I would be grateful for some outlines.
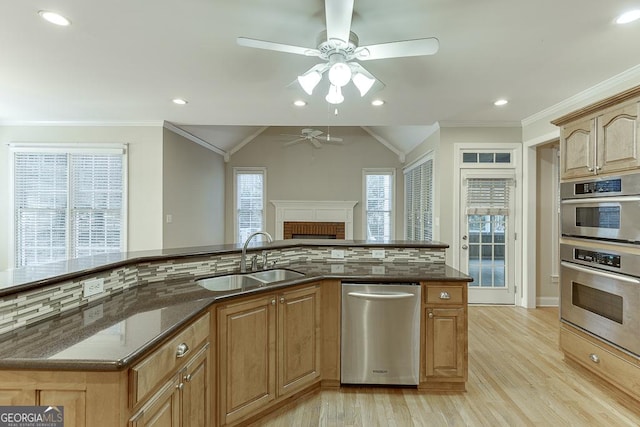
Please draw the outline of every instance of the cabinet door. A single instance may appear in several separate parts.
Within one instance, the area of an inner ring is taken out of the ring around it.
[[[597,164],[596,168],[598,173],[608,173],[637,168],[640,164],[640,154],[638,150],[640,146],[640,123],[638,119],[638,111],[640,103],[634,101],[633,103],[608,111],[598,117],[597,154]]]
[[[209,347],[207,344],[203,349],[192,358],[181,373],[183,385],[182,392],[182,409],[183,427],[206,427],[210,425],[210,406],[209,369]]]
[[[561,155],[561,178],[564,179],[588,176],[595,174],[595,168],[596,152],[595,139],[596,135],[595,128],[595,118],[591,118],[573,124],[567,125],[562,128],[561,143],[560,151]]]
[[[282,396],[297,391],[319,379],[320,371],[320,292],[319,285],[282,293],[279,298],[278,316],[278,395]]]
[[[218,310],[218,336],[219,340],[218,365],[220,386],[218,392],[221,424],[231,423],[257,412],[276,398],[275,364],[276,344],[276,296],[271,295],[224,306]]]
[[[465,308],[436,308],[426,307],[426,336],[425,363],[427,380],[445,379],[449,381],[453,379],[466,380],[467,341],[466,320]]]
[[[31,389],[2,389],[0,392],[0,406],[32,406],[36,404],[36,391]]]
[[[64,427],[84,427],[86,424],[85,414],[86,404],[86,395],[84,390],[41,390],[38,392],[39,398],[39,405],[54,406],[60,406],[64,407]]]
[[[176,375],[172,380],[168,381],[156,394],[152,396],[146,404],[129,420],[129,427],[180,427],[180,383],[179,379]]]

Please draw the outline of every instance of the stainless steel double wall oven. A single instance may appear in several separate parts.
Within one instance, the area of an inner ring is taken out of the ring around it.
[[[640,355],[640,257],[640,173],[620,176],[596,178],[588,180],[561,184],[561,228],[564,239],[560,249],[561,263],[561,289],[560,293],[561,307],[561,319],[603,339],[626,351]]]

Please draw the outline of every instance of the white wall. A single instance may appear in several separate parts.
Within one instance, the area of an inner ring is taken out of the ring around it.
[[[127,143],[129,148],[128,155],[128,206],[129,210],[128,223],[128,251],[162,248],[162,127],[116,127],[56,126],[0,126],[0,271],[11,267],[9,249],[13,233],[10,228],[11,211],[9,166],[12,159],[7,144],[11,142],[57,142],[85,144],[96,143]]]
[[[363,239],[362,204],[362,168],[396,168],[396,238],[404,238],[402,216],[404,203],[402,165],[395,154],[377,141],[359,127],[332,127],[330,131],[332,136],[344,138],[344,145],[326,145],[319,149],[313,148],[307,141],[284,148],[283,143],[294,138],[281,136],[281,134],[297,134],[302,130],[298,127],[271,127],[230,157],[226,173],[226,227],[225,238],[228,243],[233,243],[235,236],[233,228],[233,167],[267,167],[267,194],[266,231],[275,233],[275,209],[269,200],[355,200],[359,201],[354,210],[354,239]],[[326,133],[327,128],[319,128]]]
[[[225,164],[222,156],[164,128],[163,137],[163,215],[163,248],[171,248],[220,244],[224,243],[224,198]],[[166,223],[167,215],[172,215],[172,223]]]

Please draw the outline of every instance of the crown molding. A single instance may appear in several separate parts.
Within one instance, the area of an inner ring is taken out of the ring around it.
[[[522,126],[525,127],[535,122],[548,119],[550,117],[563,115],[570,110],[574,110],[599,100],[604,97],[609,97],[613,91],[621,91],[620,86],[626,85],[630,87],[634,86],[640,83],[640,64],[599,83],[581,92],[522,120]]]
[[[486,128],[511,128],[515,127],[520,128],[522,123],[518,121],[448,121],[444,121],[438,121],[440,128],[469,128],[473,127]]]
[[[228,161],[229,154],[225,151],[190,133],[169,122],[165,121],[163,124],[163,127],[191,141],[224,157],[225,161]]]
[[[400,163],[404,163],[406,160],[406,153],[405,153],[397,148],[392,144],[384,138],[376,133],[372,130],[366,126],[361,126],[362,129],[388,149],[397,155]]]
[[[163,126],[163,121],[153,120],[155,121],[59,121],[33,120],[10,120],[6,121],[0,121],[0,126],[63,126],[68,127],[70,126],[85,127],[159,127]]]

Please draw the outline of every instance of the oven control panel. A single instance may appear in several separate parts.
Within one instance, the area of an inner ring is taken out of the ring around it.
[[[621,183],[621,179],[611,179],[607,180],[584,182],[575,184],[575,193],[573,194],[580,195],[590,194],[613,193],[611,192],[617,193],[621,192],[622,188]]]
[[[594,251],[576,248],[574,251],[574,259],[590,263],[604,265],[609,267],[620,268],[621,266],[621,256],[613,254],[604,252]]]

